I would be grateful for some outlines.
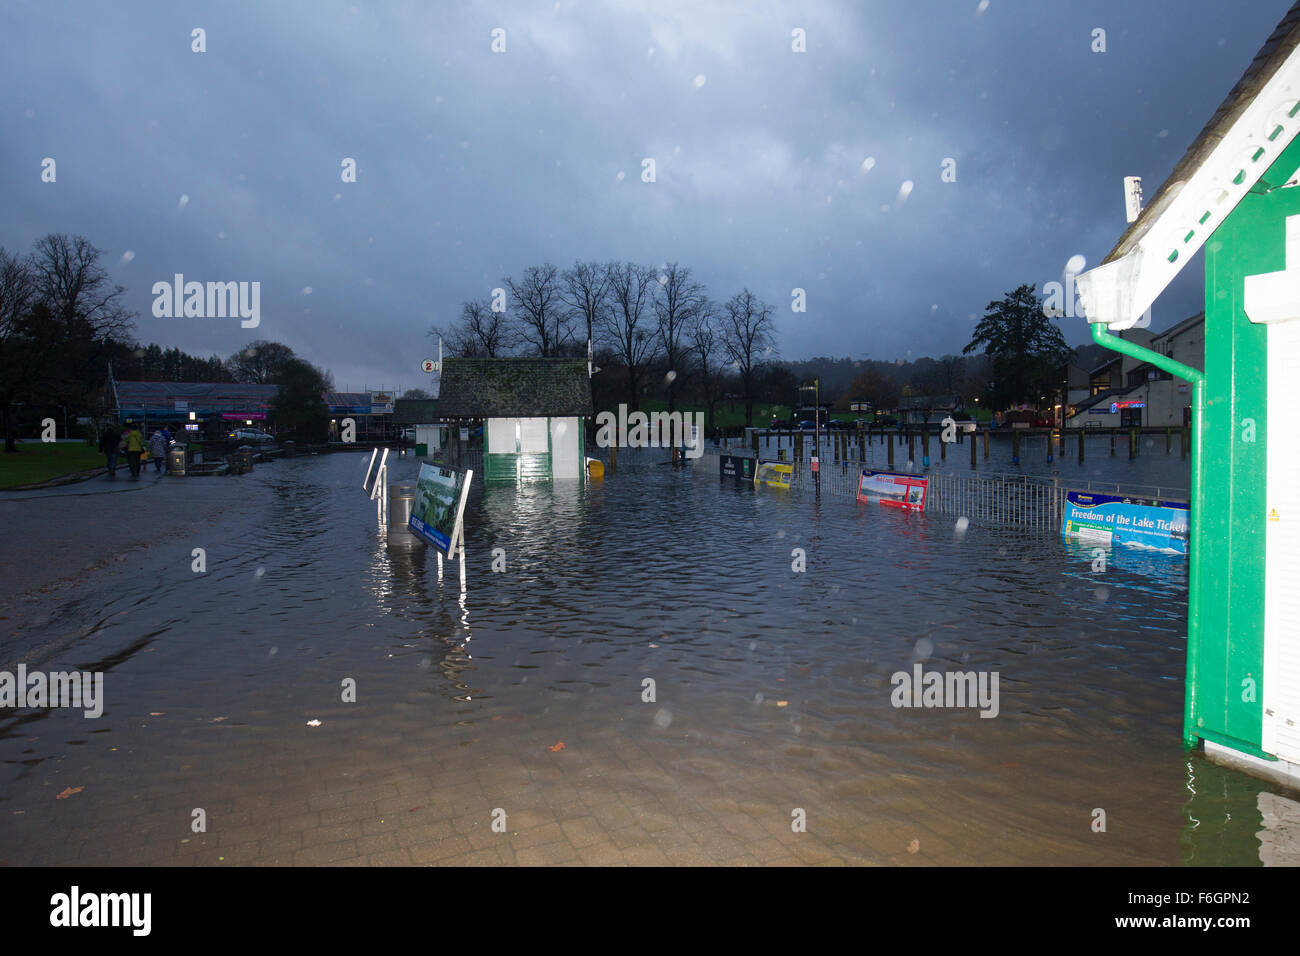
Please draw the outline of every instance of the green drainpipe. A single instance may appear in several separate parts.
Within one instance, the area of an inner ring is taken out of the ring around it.
[[[1202,512],[1204,483],[1203,436],[1203,419],[1205,396],[1205,376],[1203,372],[1110,333],[1102,323],[1091,324],[1092,339],[1097,343],[1109,349],[1153,365],[1193,384],[1192,449],[1192,467],[1189,511],[1189,615],[1185,687],[1184,744],[1189,749],[1195,746],[1197,737],[1193,730],[1193,718],[1198,687],[1196,678],[1201,645],[1197,598],[1200,592],[1200,564],[1191,552],[1200,527],[1199,518]]]

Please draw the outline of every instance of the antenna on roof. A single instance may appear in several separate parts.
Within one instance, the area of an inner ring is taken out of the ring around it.
[[[1124,187],[1127,222],[1131,224],[1136,221],[1141,212],[1142,198],[1141,178],[1134,176],[1124,177]]]

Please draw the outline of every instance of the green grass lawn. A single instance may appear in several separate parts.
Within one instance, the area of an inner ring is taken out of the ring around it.
[[[39,482],[66,474],[105,465],[104,455],[82,442],[52,443],[29,442],[18,444],[16,453],[5,453],[0,450],[0,490]]]

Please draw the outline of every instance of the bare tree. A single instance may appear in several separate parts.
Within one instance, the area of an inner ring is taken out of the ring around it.
[[[659,343],[667,360],[670,376],[668,383],[668,411],[675,411],[676,378],[683,370],[682,366],[689,348],[687,332],[706,299],[704,286],[691,280],[691,270],[675,262],[666,266],[658,277],[658,290],[654,303]]]
[[[124,338],[131,327],[133,314],[121,304],[125,288],[113,284],[100,262],[101,253],[85,237],[50,234],[37,241],[26,263],[34,286],[34,299],[24,324],[20,384],[28,401],[49,404],[77,405],[101,384],[102,366],[114,340]],[[13,447],[11,430],[7,426],[6,449]]]
[[[630,407],[635,410],[639,405],[640,381],[642,373],[655,352],[656,337],[650,324],[653,307],[654,287],[658,284],[655,270],[632,263],[611,263],[608,267],[611,307],[605,321],[606,340],[627,370]]]
[[[566,306],[561,293],[563,285],[558,269],[549,262],[539,266],[530,266],[519,280],[507,276],[504,281],[508,287],[516,310],[515,325],[520,337],[544,358],[561,356],[563,347],[573,336],[573,316]]]
[[[720,336],[714,308],[711,302],[703,300],[688,327],[687,337],[691,355],[697,364],[701,388],[707,409],[706,426],[713,429],[715,420],[715,409],[720,389],[720,369],[718,365],[720,346]]]
[[[76,323],[98,340],[119,336],[128,330],[131,324],[131,314],[119,302],[126,289],[110,283],[108,275],[99,263],[100,252],[85,237],[51,233],[37,242],[30,261],[35,278],[38,299],[46,306],[57,320],[69,327]]]
[[[504,313],[493,311],[485,300],[471,300],[463,303],[458,323],[446,328],[435,325],[430,331],[429,335],[442,337],[445,349],[455,356],[470,358],[481,357],[495,358],[504,355],[507,351],[508,322]]]
[[[755,371],[772,352],[774,347],[773,307],[755,296],[746,288],[725,303],[721,317],[721,341],[724,353],[739,374],[745,399],[747,427],[753,425]]]
[[[587,355],[590,369],[596,333],[603,323],[608,306],[610,266],[592,262],[575,261],[574,266],[563,273],[563,299],[572,311],[574,318],[585,322],[587,337]]]
[[[28,262],[9,254],[0,246],[0,401],[6,452],[17,452],[12,420],[12,407],[27,390],[38,367],[30,361],[32,349],[36,342],[33,325],[32,307],[36,300],[36,281]]]
[[[255,340],[247,346],[229,357],[226,361],[226,368],[234,382],[245,384],[274,384],[281,367],[287,362],[296,358],[295,354],[291,348],[283,344],[264,340]]]

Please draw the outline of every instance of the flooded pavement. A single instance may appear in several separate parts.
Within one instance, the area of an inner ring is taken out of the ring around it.
[[[984,457],[984,434],[976,435],[976,469],[970,469],[970,435],[961,436],[963,441],[942,445],[937,431],[929,436],[930,473],[1023,475],[1039,478],[1057,478],[1064,484],[1079,488],[1120,485],[1152,492],[1159,487],[1163,496],[1186,496],[1190,483],[1190,458],[1181,457],[1179,433],[1173,430],[1167,448],[1165,434],[1139,434],[1136,457],[1129,459],[1128,436],[1116,436],[1112,450],[1111,435],[1085,434],[1085,453],[1082,465],[1078,460],[1078,430],[1068,433],[1063,455],[1058,442],[1049,443],[1045,434],[1021,435],[1018,462],[1012,460],[1014,448],[1009,429],[993,433],[988,443],[988,459]],[[909,467],[908,442],[895,434],[888,436],[893,443],[895,469],[901,471],[922,471],[925,446],[918,433],[912,447],[914,456]],[[788,433],[759,438],[759,457],[774,460],[783,448],[789,458],[793,453],[793,437]],[[888,469],[889,447],[877,434],[866,448],[864,468]],[[833,440],[823,431],[821,445],[823,460],[829,464],[835,461]],[[813,436],[811,431],[802,433],[805,456],[812,454]],[[850,456],[854,463],[860,463],[861,449],[853,443]],[[732,447],[751,448],[738,439],[730,440]]]
[[[1071,549],[1057,537],[975,527],[957,536],[952,519],[721,483],[713,474],[651,466],[626,469],[590,486],[476,486],[466,516],[466,588],[451,562],[440,577],[433,552],[388,545],[359,486],[369,452],[277,461],[238,478],[176,479],[157,494],[205,519],[75,583],[2,633],[0,669],[104,671],[104,715],[94,720],[64,709],[0,711],[0,864],[161,864],[1237,864],[1294,861],[1294,792],[1220,768],[1180,749],[1187,567],[1178,560],[1116,551],[1104,575],[1093,573],[1091,550]],[[894,707],[892,676],[927,671],[998,673],[996,717],[972,707]],[[410,459],[394,464],[390,480],[415,477]],[[806,572],[792,572],[793,549],[805,550]]]

